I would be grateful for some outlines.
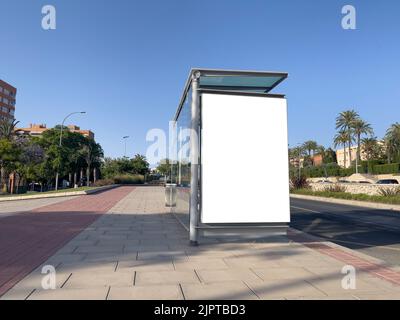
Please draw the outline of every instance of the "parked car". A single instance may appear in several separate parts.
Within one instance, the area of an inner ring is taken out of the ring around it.
[[[358,181],[358,183],[363,184],[371,184],[371,182],[367,181]]]
[[[337,182],[342,183],[352,183],[350,181],[346,180],[340,180]]]
[[[382,179],[380,180],[379,180],[375,183],[378,184],[399,184],[399,182],[395,179]]]

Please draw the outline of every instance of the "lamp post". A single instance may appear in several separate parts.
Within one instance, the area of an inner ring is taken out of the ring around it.
[[[125,136],[123,137],[124,143],[124,159],[126,156],[126,142],[129,137],[130,136]]]
[[[297,144],[298,148],[298,179],[300,179],[301,173],[301,164],[300,166],[301,158],[301,152],[302,147],[301,143],[299,143]]]
[[[359,163],[358,161],[359,153],[361,151],[357,150],[356,155],[356,174],[360,173],[359,172],[359,168],[358,170]],[[350,147],[350,151],[351,153],[351,149]]]
[[[62,141],[63,129],[65,121],[71,116],[75,114],[86,114],[85,110],[80,112],[73,112],[69,114],[63,119],[60,130],[59,148],[60,152],[61,151]],[[59,173],[59,169],[56,173],[55,188],[55,190],[58,190],[58,185]]]

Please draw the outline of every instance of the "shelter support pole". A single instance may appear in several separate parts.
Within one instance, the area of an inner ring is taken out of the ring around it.
[[[191,188],[190,199],[190,226],[189,230],[190,234],[190,243],[193,247],[198,245],[198,234],[199,212],[200,197],[199,178],[199,171],[200,161],[199,150],[200,148],[199,143],[200,107],[199,94],[198,90],[199,86],[199,79],[200,75],[197,73],[192,74],[192,90],[191,113],[191,137],[190,141],[191,175],[191,179],[190,184]]]

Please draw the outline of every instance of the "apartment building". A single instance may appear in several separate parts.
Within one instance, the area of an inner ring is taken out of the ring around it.
[[[25,128],[20,128],[16,129],[17,134],[35,136],[40,136],[42,135],[44,131],[48,130],[46,124],[30,124],[29,127]],[[86,137],[93,139],[94,139],[94,133],[90,130],[81,130],[79,126],[73,125],[68,125],[67,127],[70,132],[76,132],[81,134]]]
[[[0,120],[4,120],[5,119],[11,121],[15,120],[15,115],[16,97],[17,89],[11,85],[4,81],[0,79]]]

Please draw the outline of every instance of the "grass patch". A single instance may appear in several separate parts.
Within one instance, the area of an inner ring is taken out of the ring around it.
[[[85,191],[95,189],[98,187],[90,187],[84,186],[84,187],[63,189],[47,191],[46,192],[28,191],[27,193],[13,194],[1,194],[0,197],[14,197],[23,196],[38,195],[42,195],[58,193],[68,193],[72,192]]]
[[[345,192],[319,191],[314,191],[310,189],[298,189],[296,190],[292,190],[291,193],[294,194],[314,196],[324,197],[329,198],[333,198],[349,200],[355,200],[368,202],[372,202],[390,204],[396,204],[400,205],[400,195],[393,195],[389,196],[375,195],[357,194],[353,194]]]

